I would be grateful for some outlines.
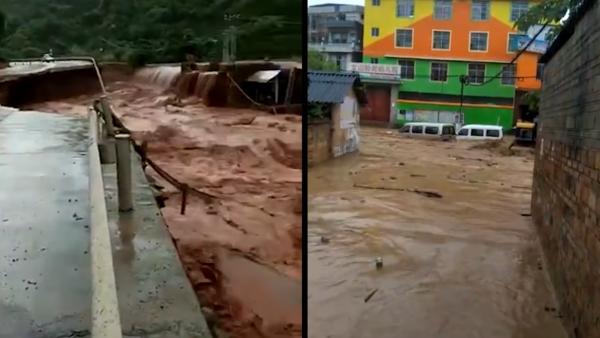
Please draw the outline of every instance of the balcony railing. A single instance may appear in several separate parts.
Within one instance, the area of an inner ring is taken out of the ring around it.
[[[309,43],[309,49],[316,50],[322,52],[333,52],[344,53],[361,52],[361,46],[356,43]]]

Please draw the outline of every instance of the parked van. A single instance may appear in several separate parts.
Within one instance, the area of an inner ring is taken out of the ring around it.
[[[438,138],[446,140],[451,139],[455,137],[455,127],[453,124],[445,123],[414,122],[411,122],[406,124],[400,129],[400,133],[410,137],[415,136],[419,137],[432,138]]]
[[[501,126],[491,125],[479,125],[474,124],[463,126],[458,132],[456,138],[460,140],[460,139],[473,140],[501,140],[503,137],[503,131]]]

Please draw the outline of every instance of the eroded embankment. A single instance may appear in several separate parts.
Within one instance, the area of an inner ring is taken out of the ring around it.
[[[296,115],[274,115],[256,110],[206,107],[197,96],[181,100],[165,92],[166,88],[173,84],[178,72],[171,68],[157,67],[132,76],[113,74],[107,84],[110,99],[119,118],[131,131],[136,142],[148,142],[148,156],[178,180],[216,196],[212,203],[193,197],[189,198],[185,215],[180,214],[180,193],[151,169],[147,169],[148,177],[168,199],[162,211],[183,263],[207,315],[208,320],[234,337],[300,337],[301,332],[301,118]],[[95,96],[84,94],[76,97],[25,105],[36,110],[83,116]]]

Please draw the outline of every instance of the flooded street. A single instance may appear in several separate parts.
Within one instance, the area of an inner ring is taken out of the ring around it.
[[[362,127],[359,153],[328,161],[309,170],[308,235],[308,336],[315,337],[466,338],[470,337],[503,338],[543,338],[566,337],[545,271],[530,215],[530,199],[534,155],[527,149],[507,157],[496,149],[473,149],[473,143],[428,141],[402,138],[396,131]],[[376,269],[375,260],[379,256],[383,261],[383,269]]]

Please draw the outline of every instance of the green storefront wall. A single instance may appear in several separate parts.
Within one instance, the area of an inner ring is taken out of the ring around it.
[[[415,79],[411,80],[401,80],[400,92],[414,92],[434,94],[460,95],[460,88],[459,75],[468,75],[468,62],[460,61],[438,61],[448,63],[448,77],[446,82],[436,82],[430,80],[431,60],[412,59],[415,63]],[[482,96],[487,97],[510,98],[514,98],[515,88],[513,84],[502,84],[499,77],[484,85],[469,85],[464,87],[464,95],[469,96]],[[490,77],[494,76],[501,70],[502,64],[498,63],[485,63],[485,76]],[[398,65],[398,58],[380,57],[377,63]],[[373,58],[369,57],[363,57],[363,63],[370,63]]]
[[[504,130],[509,130],[512,128],[513,118],[513,112],[512,108],[492,107],[481,107],[463,106],[464,122],[466,124],[479,124],[498,125],[502,126]],[[400,102],[396,103],[396,110],[414,111],[416,110],[437,111],[459,112],[460,107],[456,105],[430,104],[424,103],[417,103]]]

